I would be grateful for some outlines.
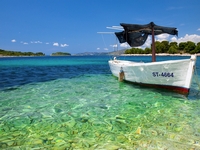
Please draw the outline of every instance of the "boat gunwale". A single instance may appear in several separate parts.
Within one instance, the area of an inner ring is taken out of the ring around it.
[[[155,65],[171,63],[178,63],[188,61],[192,61],[192,59],[190,58],[188,59],[174,60],[169,60],[154,62],[137,62],[126,60],[109,60],[109,64],[110,63],[118,65],[123,65],[125,64],[129,66],[137,66],[144,65],[146,66],[151,65]]]

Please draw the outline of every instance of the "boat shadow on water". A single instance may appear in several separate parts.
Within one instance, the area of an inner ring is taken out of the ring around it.
[[[130,86],[134,88],[139,89],[142,91],[147,91],[155,93],[158,93],[164,96],[170,96],[174,98],[178,98],[182,100],[199,100],[200,98],[200,90],[192,87],[189,92],[188,94],[177,93],[176,91],[173,91],[169,89],[165,89],[153,86],[153,87],[150,85],[135,83],[123,80],[125,81],[119,83],[130,85],[128,86]]]

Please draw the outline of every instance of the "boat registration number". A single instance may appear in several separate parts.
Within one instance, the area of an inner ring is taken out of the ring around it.
[[[174,74],[173,73],[165,72],[152,72],[153,77],[174,77]]]

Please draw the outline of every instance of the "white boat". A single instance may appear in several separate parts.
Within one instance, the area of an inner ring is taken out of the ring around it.
[[[121,24],[125,31],[115,33],[121,43],[126,42],[131,46],[139,46],[145,43],[148,35],[152,35],[152,62],[147,63],[122,60],[117,60],[116,57],[112,60],[109,61],[110,69],[113,75],[119,78],[119,80],[123,80],[148,86],[168,89],[184,94],[188,94],[190,89],[196,61],[196,55],[192,55],[190,59],[172,60],[162,61],[156,62],[155,51],[154,35],[162,34],[163,33],[167,33],[173,35],[177,35],[178,31],[174,28],[158,26],[152,22],[146,25],[125,24]]]
[[[154,86],[154,87],[170,89],[174,91],[176,91],[180,93],[187,94],[189,91],[191,85],[195,62],[196,62],[196,56],[192,55],[190,59],[174,60],[163,61],[157,62],[144,63],[140,62],[136,62],[121,60],[113,59],[115,60],[110,60],[109,63],[110,69],[113,75],[117,77],[121,80],[120,77],[124,80],[145,85]]]

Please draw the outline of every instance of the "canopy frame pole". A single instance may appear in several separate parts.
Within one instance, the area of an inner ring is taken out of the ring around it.
[[[156,62],[155,48],[155,43],[154,30],[154,25],[152,25],[152,62]]]

